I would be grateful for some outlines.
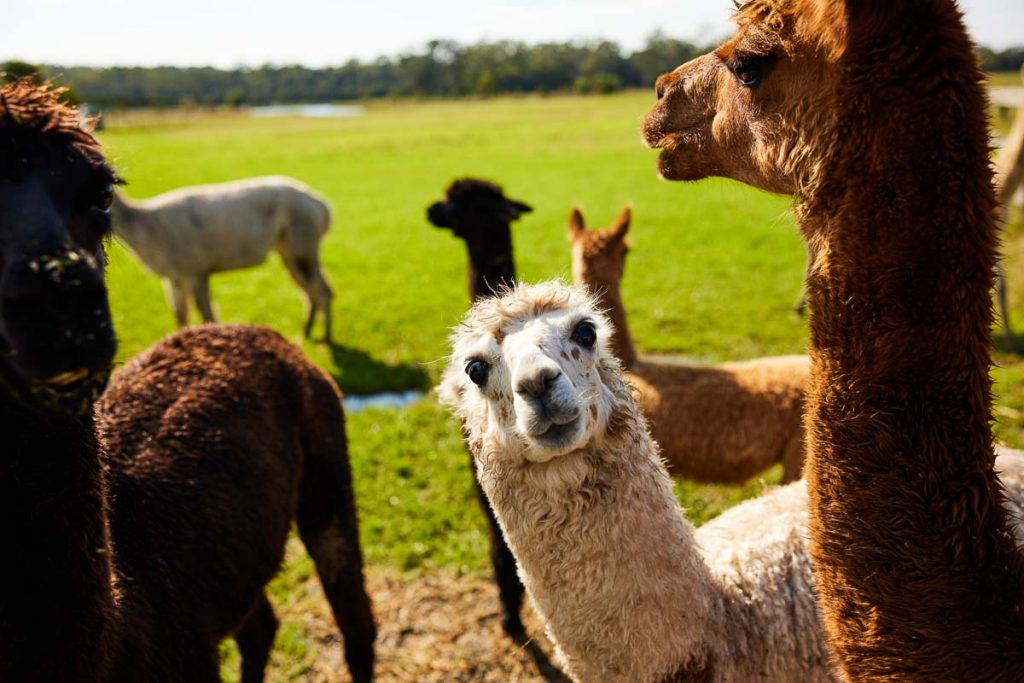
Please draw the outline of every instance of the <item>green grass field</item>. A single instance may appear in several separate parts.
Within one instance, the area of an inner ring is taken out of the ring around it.
[[[452,178],[476,174],[503,183],[508,194],[536,208],[513,228],[519,278],[533,280],[570,275],[565,221],[572,206],[580,203],[592,225],[605,225],[627,201],[635,205],[631,252],[623,289],[634,337],[643,351],[676,354],[708,362],[805,351],[805,321],[792,311],[800,293],[805,254],[786,200],[719,179],[686,185],[661,182],[654,173],[655,153],[642,147],[637,129],[654,96],[645,92],[602,97],[505,98],[486,101],[371,103],[363,117],[344,119],[253,119],[237,113],[111,115],[101,140],[129,184],[127,194],[143,198],[178,186],[273,173],[293,175],[323,192],[333,204],[334,224],[323,246],[324,267],[335,289],[335,348],[301,341],[301,296],[275,257],[260,268],[214,277],[214,298],[221,320],[268,324],[297,342],[351,394],[432,386],[444,367],[446,335],[467,307],[465,252],[460,241],[426,223],[425,210]],[[443,568],[476,573],[486,569],[486,536],[457,426],[430,397],[405,410],[372,410],[349,416],[349,434],[365,552],[371,565],[401,571]],[[115,244],[109,278],[123,361],[174,329],[159,281]],[[1001,353],[995,373],[999,439],[1024,446],[1024,361]],[[741,488],[678,484],[679,496],[697,523],[761,489],[757,480]],[[309,575],[309,561],[300,559],[286,569],[274,587],[275,603],[285,603],[295,577]],[[1010,238],[1010,286],[1024,283],[1018,240]],[[284,631],[288,651],[304,652],[302,628]],[[1014,296],[1016,322],[1024,330],[1024,297]]]
[[[594,225],[610,221],[626,201],[635,204],[632,251],[624,288],[635,336],[646,351],[678,353],[708,362],[804,350],[804,321],[791,310],[800,293],[804,254],[788,211],[788,201],[724,181],[672,186],[654,176],[654,155],[639,142],[638,122],[653,98],[645,92],[605,98],[556,97],[457,102],[373,103],[363,117],[347,119],[254,119],[238,114],[112,117],[101,139],[128,183],[127,193],[142,198],[182,185],[279,172],[304,180],[330,197],[335,218],[322,250],[325,268],[336,292],[334,347],[304,342],[304,349],[352,394],[433,385],[443,368],[447,334],[467,308],[464,244],[425,221],[425,209],[454,177],[470,174],[493,178],[536,209],[513,227],[518,271],[524,280],[569,276],[566,218],[573,204],[581,204]],[[376,410],[351,417],[350,434],[369,559],[406,568],[437,566],[485,567],[485,542],[457,429],[432,399],[402,412]],[[216,276],[212,285],[221,320],[266,323],[299,343],[303,311],[298,291],[274,256],[264,267]],[[124,360],[174,329],[160,283],[119,246],[114,246],[109,284]],[[735,497],[715,490],[708,504],[696,488],[688,489],[697,519],[707,518]]]

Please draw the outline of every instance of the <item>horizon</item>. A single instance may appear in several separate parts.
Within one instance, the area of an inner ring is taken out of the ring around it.
[[[355,59],[363,63],[420,51],[430,40],[452,40],[463,45],[508,40],[527,44],[612,41],[628,52],[636,51],[655,32],[704,46],[730,34],[731,2],[690,3],[684,8],[669,0],[636,0],[629,4],[612,0],[498,0],[485,6],[466,0],[448,0],[428,6],[408,0],[389,0],[354,13],[314,0],[293,0],[285,17],[275,13],[280,5],[244,3],[240,0],[224,0],[214,5],[196,0],[183,0],[168,14],[166,6],[144,3],[116,11],[113,0],[68,5],[52,0],[40,0],[11,7],[0,31],[1,59],[61,66],[117,67],[210,67],[229,69],[298,65],[314,68],[338,66]],[[997,50],[1024,44],[1024,3],[1019,0],[965,0],[960,3],[975,43]],[[230,35],[221,28],[227,24],[234,28]],[[391,20],[395,15],[404,17],[400,24]]]

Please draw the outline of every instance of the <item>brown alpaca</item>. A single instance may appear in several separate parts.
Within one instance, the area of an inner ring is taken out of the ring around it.
[[[807,401],[810,541],[823,621],[837,663],[849,680],[1024,680],[1024,558],[1014,545],[1003,489],[993,468],[990,369],[991,290],[998,243],[997,209],[988,154],[987,102],[976,57],[953,0],[900,3],[860,0],[750,0],[737,11],[738,34],[715,51],[658,79],[658,102],[643,124],[646,142],[663,150],[658,167],[665,178],[687,181],[722,174],[765,189],[797,195],[800,229],[808,244],[812,378]]]
[[[234,634],[243,653],[243,681],[260,681],[275,622],[261,590],[279,565],[285,534],[297,505],[300,532],[311,545],[331,603],[349,616],[340,615],[353,679],[370,680],[374,628],[362,581],[345,448],[343,417],[334,385],[275,334],[252,328],[211,328],[167,340],[120,373],[99,408],[105,451],[98,442],[92,407],[108,376],[116,347],[103,278],[102,240],[110,235],[109,208],[116,177],[74,110],[59,103],[57,91],[23,81],[0,89],[0,402],[4,445],[0,457],[0,681],[218,681],[219,639]]]
[[[263,588],[280,568],[293,519],[312,558],[345,641],[346,659],[354,681],[372,679],[375,631],[370,599],[366,594],[341,399],[333,381],[279,334],[257,326],[207,325],[182,330],[160,342],[116,372],[96,407],[97,432],[108,455],[111,535],[121,572],[131,580],[124,590],[123,621],[132,626],[121,639],[123,653],[114,677],[137,681],[140,672],[186,672],[185,681],[217,677],[217,645],[223,637],[234,636],[242,656],[242,681],[262,681],[278,624]]]
[[[810,375],[809,359],[805,356],[766,358],[707,367],[638,359],[629,330],[620,288],[628,249],[625,240],[631,222],[631,208],[625,207],[613,226],[603,230],[587,231],[581,211],[575,208],[570,217],[568,233],[572,248],[572,268],[575,283],[595,292],[614,326],[612,350],[624,365],[626,378],[636,393],[638,403],[649,421],[651,431],[672,474],[702,481],[738,484],[777,462],[783,462],[783,483],[799,479],[803,463],[802,409],[804,388]]]

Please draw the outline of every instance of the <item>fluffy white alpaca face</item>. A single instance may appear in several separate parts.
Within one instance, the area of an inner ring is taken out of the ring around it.
[[[616,401],[602,375],[602,362],[606,370],[611,357],[607,347],[612,328],[584,290],[560,285],[520,286],[499,300],[484,300],[471,310],[455,339],[451,366],[447,369],[442,387],[443,400],[456,408],[472,440],[479,441],[478,454],[544,462],[584,447],[603,433]],[[544,305],[530,306],[531,297]]]

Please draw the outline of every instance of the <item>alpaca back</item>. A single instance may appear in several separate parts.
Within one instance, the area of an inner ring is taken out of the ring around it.
[[[151,269],[159,275],[172,278],[181,274],[208,273],[244,268],[263,263],[268,252],[282,244],[294,244],[292,252],[315,254],[318,243],[329,227],[330,213],[326,202],[309,187],[293,179],[281,176],[271,176],[211,185],[203,185],[180,188],[147,200],[134,203],[124,212],[126,219],[137,222],[141,229],[129,231],[115,220],[115,228]]]
[[[808,356],[785,356],[711,366],[702,366],[639,361],[626,376],[635,388],[639,404],[651,423],[652,435],[662,445],[671,473],[705,481],[742,482],[785,458],[789,449],[801,451],[803,397],[810,370]]]
[[[189,329],[167,338],[117,372],[97,406],[97,424],[109,468],[111,534],[125,588],[122,601],[127,625],[118,672],[130,677],[132,670],[178,672],[195,642],[215,641],[233,633],[282,562],[284,545],[299,501],[305,442],[319,441],[345,458],[343,425],[320,424],[315,400],[340,399],[330,380],[276,333],[258,327],[207,325]]]
[[[756,680],[769,670],[775,679],[794,682],[836,680],[830,673],[824,636],[818,619],[812,568],[805,544],[808,519],[806,485],[802,480],[775,489],[730,509],[698,529],[696,535],[709,569],[722,590],[724,602],[730,606],[729,635],[721,643],[721,656],[734,665],[733,680],[742,681]]]

